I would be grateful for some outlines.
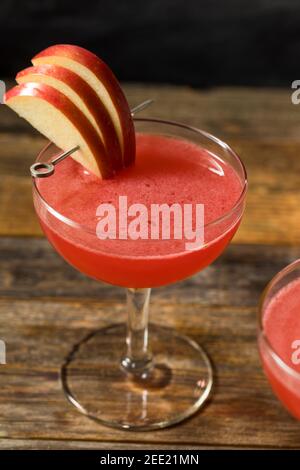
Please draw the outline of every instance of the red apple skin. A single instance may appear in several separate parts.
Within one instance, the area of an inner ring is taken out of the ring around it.
[[[23,83],[25,84],[18,85],[6,92],[4,96],[4,103],[8,104],[9,100],[17,96],[32,96],[46,101],[61,112],[79,131],[87,143],[93,154],[97,159],[97,163],[100,170],[101,178],[105,179],[110,178],[114,175],[114,170],[112,167],[111,160],[107,158],[105,147],[95,129],[90,122],[82,112],[63,94],[49,85],[38,83]]]
[[[135,157],[135,151],[136,147],[135,142],[135,134],[133,121],[128,103],[118,81],[109,67],[97,56],[91,52],[79,46],[64,44],[60,44],[58,45],[54,45],[47,48],[38,54],[31,60],[33,64],[38,58],[46,58],[52,56],[62,56],[77,62],[91,70],[103,84],[107,90],[119,116],[122,131],[124,148],[123,151],[123,158],[124,166],[128,166],[134,163]]]
[[[29,67],[19,72],[16,77],[17,83],[22,83],[22,80],[27,76],[31,76],[30,82],[34,82],[34,75],[47,75],[63,82],[71,88],[79,95],[95,119],[98,126],[101,130],[104,139],[104,143],[108,155],[113,161],[113,165],[116,171],[120,170],[123,166],[121,149],[119,143],[118,137],[113,123],[105,107],[95,91],[80,77],[74,72],[61,66],[44,64],[34,67]]]

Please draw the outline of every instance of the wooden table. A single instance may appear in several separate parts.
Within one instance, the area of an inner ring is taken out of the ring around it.
[[[250,186],[245,217],[241,227],[233,242],[224,255],[206,270],[187,280],[153,292],[151,316],[153,321],[174,327],[202,343],[214,361],[216,385],[209,406],[184,423],[161,431],[141,433],[128,433],[103,427],[77,413],[63,397],[58,379],[58,369],[70,347],[92,329],[124,318],[123,293],[121,289],[93,282],[71,268],[53,251],[42,236],[32,207],[30,178],[27,170],[45,140],[3,106],[0,115],[0,163],[1,173],[0,196],[0,337],[7,343],[7,365],[0,365],[0,448],[44,449],[57,448],[137,449],[142,448],[221,448],[300,447],[300,425],[291,418],[274,397],[262,372],[256,346],[256,315],[258,299],[265,285],[275,273],[300,255],[300,108],[290,103],[290,90],[245,89],[220,89],[201,91],[186,88],[163,86],[129,85],[125,87],[131,105],[150,97],[157,101],[145,114],[184,121],[212,132],[228,141],[241,156],[248,170]]]

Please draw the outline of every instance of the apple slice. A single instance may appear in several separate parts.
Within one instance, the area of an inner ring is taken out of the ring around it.
[[[123,159],[123,165],[128,166],[134,162],[135,158],[135,135],[133,122],[130,110],[127,101],[118,81],[110,69],[99,57],[87,50],[78,46],[64,44],[51,46],[38,54],[32,59],[33,65],[50,64],[59,65],[73,71],[89,84],[98,95],[106,108],[114,124],[119,140],[122,151]]]
[[[108,158],[104,145],[99,135],[84,114],[63,94],[49,85],[37,83],[27,83],[14,87],[5,94],[4,99],[5,104],[26,120],[41,133],[63,150],[66,151],[78,145],[80,146],[80,151],[75,152],[72,157],[95,174],[104,178],[112,177],[114,172],[111,159]]]
[[[122,169],[122,154],[115,128],[106,109],[96,93],[84,80],[75,73],[61,66],[49,65],[44,64],[36,67],[30,67],[23,70],[16,75],[16,80],[19,84],[31,82],[47,84],[61,92],[71,100],[83,113],[90,121],[100,136],[104,143],[108,155],[113,161],[113,165],[116,170]]]

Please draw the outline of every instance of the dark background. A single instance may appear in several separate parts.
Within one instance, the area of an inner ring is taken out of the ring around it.
[[[292,80],[300,77],[300,0],[130,0],[82,1],[78,3],[68,0],[31,0],[27,1],[1,0],[0,7],[1,52],[0,77],[14,77],[17,71],[29,65],[30,58],[45,47],[57,43],[74,43],[90,49],[98,54],[112,67],[119,79],[129,81],[164,82],[203,87],[222,85],[246,85],[289,86]]]

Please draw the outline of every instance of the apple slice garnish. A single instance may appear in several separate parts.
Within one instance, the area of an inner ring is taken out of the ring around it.
[[[113,123],[105,107],[93,89],[79,76],[70,70],[60,66],[46,64],[38,66],[26,68],[17,74],[16,81],[20,84],[34,82],[49,85],[62,93],[74,103],[89,120],[99,134],[105,146],[107,153],[112,160],[113,167],[117,170],[121,169],[123,165],[122,158],[122,154],[117,134]]]
[[[93,88],[106,108],[114,124],[119,140],[122,151],[123,159],[123,166],[129,166],[135,161],[135,135],[133,122],[130,110],[127,101],[118,81],[110,69],[99,57],[87,50],[78,46],[70,45],[54,45],[44,50],[35,56],[32,60],[33,65],[52,64],[64,67],[74,72],[87,82],[91,88]]]
[[[56,89],[48,85],[39,83],[25,83],[14,87],[5,94],[4,99],[5,104],[26,120],[41,133],[45,136],[61,149],[66,151],[79,145],[80,150],[71,155],[72,157],[95,174],[103,178],[109,178],[113,176],[114,172],[112,161],[108,156],[103,143],[99,135],[88,119],[72,101]]]

